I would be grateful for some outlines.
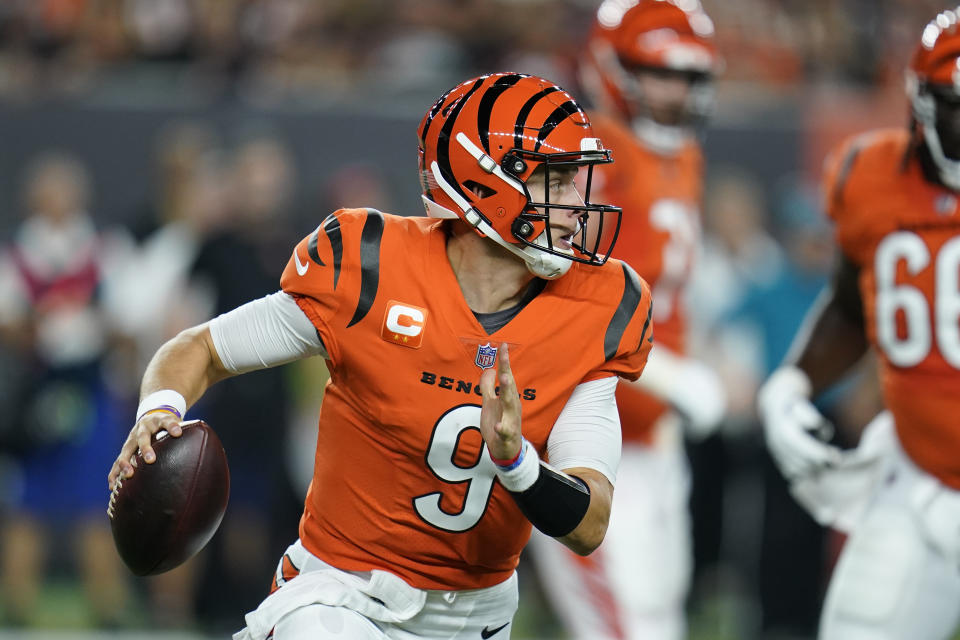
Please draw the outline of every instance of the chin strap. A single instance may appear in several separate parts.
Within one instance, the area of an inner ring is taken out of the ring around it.
[[[431,171],[438,184],[463,212],[465,221],[493,241],[524,260],[527,267],[534,276],[550,280],[558,278],[566,273],[572,265],[572,260],[528,246],[521,247],[505,240],[485,220],[468,201],[461,196],[443,177],[439,169],[438,163],[434,160],[431,164]],[[457,214],[423,196],[422,197],[427,215],[436,218],[461,218]],[[546,243],[545,231],[533,242]]]

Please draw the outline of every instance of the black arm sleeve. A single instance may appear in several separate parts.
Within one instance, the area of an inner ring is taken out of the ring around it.
[[[589,507],[591,494],[588,486],[581,479],[555,470],[541,461],[538,478],[532,486],[523,492],[510,492],[523,514],[538,530],[552,537],[561,537],[570,533],[580,524]]]

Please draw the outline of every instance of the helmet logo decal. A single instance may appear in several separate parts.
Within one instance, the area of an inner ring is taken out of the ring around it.
[[[474,363],[482,370],[493,367],[496,361],[498,348],[494,346],[493,348],[489,342],[484,345],[478,345]]]

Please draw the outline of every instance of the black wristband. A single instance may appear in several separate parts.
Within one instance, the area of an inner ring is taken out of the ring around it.
[[[570,533],[580,524],[588,510],[590,502],[590,489],[581,479],[555,470],[541,461],[538,476],[534,484],[524,491],[510,493],[527,519],[540,531],[552,537],[561,537]]]

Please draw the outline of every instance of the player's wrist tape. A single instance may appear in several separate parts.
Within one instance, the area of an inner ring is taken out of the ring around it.
[[[504,487],[510,492],[521,492],[526,490],[534,484],[539,474],[539,458],[535,449],[525,438],[521,444],[520,451],[512,461],[506,461],[502,464],[491,456],[497,468],[497,475]]]
[[[184,397],[176,391],[168,389],[164,389],[149,394],[140,402],[136,414],[136,420],[137,422],[149,413],[158,412],[164,412],[171,413],[181,420],[186,412],[186,401]]]
[[[512,459],[499,459],[490,454],[490,457],[499,470],[504,471],[509,471],[519,466],[522,462],[524,458],[526,449],[529,443],[523,438],[517,454]]]
[[[534,447],[524,439],[517,466],[509,470],[498,467],[497,476],[513,498],[526,518],[540,531],[552,537],[562,537],[574,530],[584,518],[590,503],[590,490],[582,480],[556,470],[540,460]]]

